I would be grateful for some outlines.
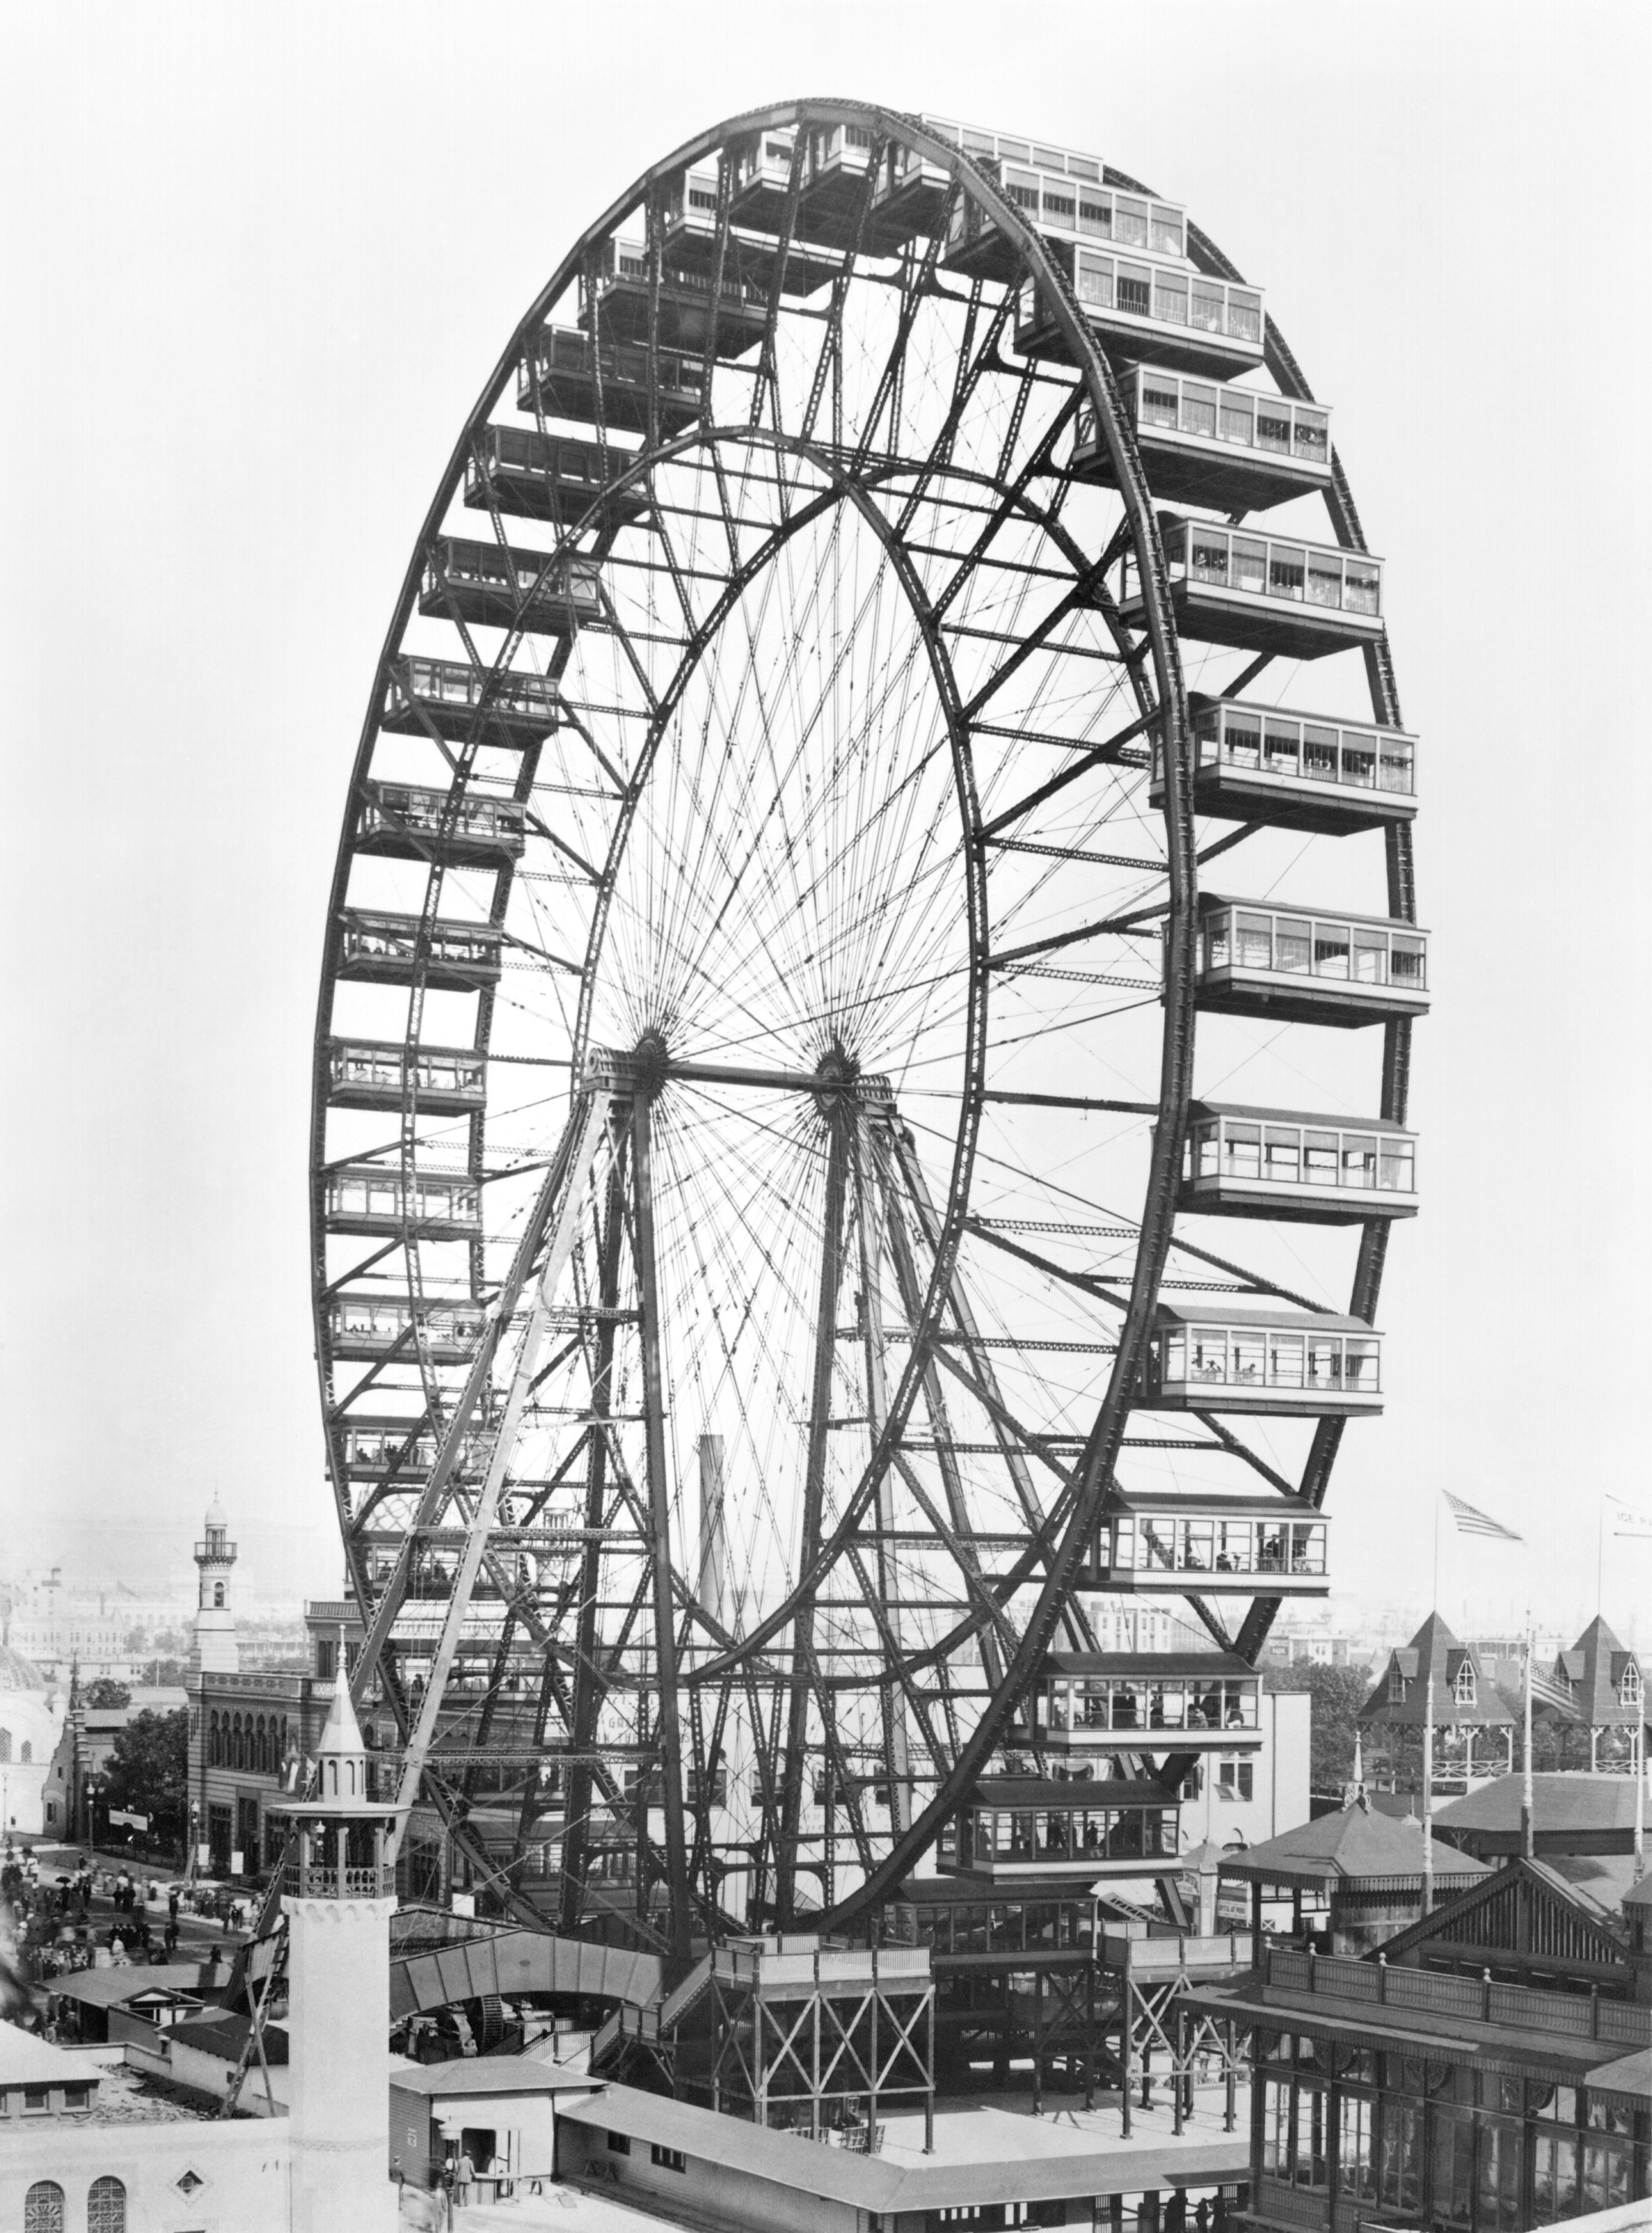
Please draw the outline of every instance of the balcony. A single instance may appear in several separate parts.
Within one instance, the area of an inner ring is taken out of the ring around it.
[[[348,980],[406,986],[418,982],[434,989],[468,991],[496,984],[501,973],[501,934],[491,925],[441,921],[432,922],[422,942],[420,917],[348,909],[342,913],[338,975]]]
[[[566,528],[585,521],[609,529],[639,517],[647,510],[647,494],[640,486],[616,487],[615,484],[634,460],[630,452],[604,449],[600,444],[518,427],[489,425],[476,433],[467,464],[464,500],[467,507],[544,520]]]
[[[1277,907],[1258,907],[1201,894],[1196,993],[1200,1008],[1210,1012],[1350,1028],[1428,1012],[1426,935],[1413,926],[1387,919],[1324,915]]]
[[[387,1111],[400,1110],[411,1084],[413,1107],[418,1112],[465,1114],[486,1110],[485,1058],[478,1052],[433,1047],[409,1049],[404,1043],[333,1038],[327,1043],[326,1059],[329,1104],[335,1107]]]
[[[1382,1411],[1381,1336],[1363,1320],[1337,1314],[1212,1308],[1199,1312],[1161,1302],[1158,1306],[1139,1399],[1144,1408],[1159,1411],[1243,1412],[1285,1417],[1343,1417],[1374,1415]]]
[[[1327,1225],[1350,1225],[1375,1218],[1404,1218],[1416,1214],[1416,1136],[1385,1119],[1357,1120],[1240,1105],[1192,1103],[1177,1208],[1185,1213],[1279,1219]]]
[[[1416,738],[1406,732],[1194,694],[1191,702],[1195,743],[1194,811],[1214,818],[1256,823],[1337,837],[1412,820],[1416,813]],[[1162,752],[1155,739],[1149,801],[1158,806],[1163,799]]]
[[[1229,1653],[1055,1654],[1045,1659],[1012,1741],[1025,1742],[1070,1757],[1125,1752],[1213,1749],[1255,1751],[1262,1742],[1259,1722],[1260,1677],[1242,1660]]]
[[[406,656],[393,660],[388,666],[380,726],[387,732],[463,740],[474,733],[489,745],[519,749],[541,741],[558,726],[555,684],[548,678],[509,670],[491,671],[462,662]]]
[[[940,226],[953,185],[951,172],[942,164],[907,146],[894,145],[889,149],[874,192],[864,243],[869,253],[895,254],[914,238],[933,238]]]
[[[395,1895],[395,1872],[393,1865],[339,1868],[303,1864],[296,1859],[288,1861],[283,1867],[282,1888],[284,1897],[336,1900],[394,1898]]]
[[[328,1231],[344,1234],[400,1236],[407,1226],[420,1237],[429,1239],[474,1239],[482,1234],[478,1182],[469,1176],[415,1171],[409,1184],[399,1165],[360,1164],[333,1168],[326,1178],[324,1208]]]
[[[345,1470],[352,1478],[379,1481],[394,1479],[414,1486],[428,1475],[436,1462],[439,1439],[428,1425],[413,1417],[370,1417],[354,1414],[342,1422],[342,1454]],[[487,1456],[489,1443],[485,1435],[466,1436],[455,1465],[459,1478],[472,1475]]]
[[[784,296],[807,296],[829,283],[841,267],[839,257],[821,255],[795,227],[783,261],[776,231],[751,231],[732,222],[725,231],[717,217],[717,173],[689,172],[670,193],[665,208],[662,257],[672,271],[693,275],[697,282],[709,284],[720,266],[725,290],[731,283],[766,296],[777,278]]]
[[[502,866],[522,857],[525,843],[525,808],[515,799],[467,791],[456,792],[370,780],[366,784],[354,843],[356,852],[380,856],[465,865]]]
[[[1382,637],[1382,562],[1369,556],[1291,538],[1274,537],[1163,514],[1160,517],[1177,630],[1183,638],[1304,661],[1376,642]],[[1126,560],[1120,611],[1128,626],[1141,628],[1145,621],[1133,554]]]
[[[480,1302],[460,1299],[413,1299],[404,1294],[344,1290],[332,1296],[328,1305],[328,1323],[333,1353],[337,1358],[371,1362],[381,1361],[393,1353],[414,1361],[420,1351],[413,1328],[418,1320],[431,1357],[438,1363],[470,1363],[487,1323],[487,1306]]]
[[[664,437],[681,433],[700,418],[704,400],[702,357],[667,351],[593,344],[588,332],[548,325],[541,328],[527,346],[518,379],[517,406],[522,411],[550,419],[647,435],[649,429],[649,387],[652,366],[659,428]]]
[[[1195,273],[1185,265],[1111,255],[1080,246],[1073,253],[1073,283],[1080,309],[1107,353],[1128,362],[1153,364],[1217,381],[1229,381],[1261,367],[1264,360],[1264,314],[1260,290]],[[1034,281],[1026,280],[1018,296],[1015,348],[1021,355],[1070,359],[1051,307]]]
[[[1320,1514],[1298,1520],[1280,1497],[1225,1498],[1206,1503],[1170,1492],[1134,1492],[1118,1498],[1099,1528],[1094,1567],[1086,1571],[1083,1586],[1111,1592],[1323,1596],[1328,1593],[1327,1523]]]
[[[713,291],[711,277],[672,269],[662,274],[656,300],[645,253],[640,244],[619,243],[615,244],[615,267],[586,290],[578,318],[582,329],[599,330],[603,342],[656,343],[660,349],[687,351],[702,357],[708,345],[717,358],[733,359],[762,342],[770,315],[768,292],[725,273],[720,288]]]
[[[994,1884],[1049,1883],[1152,1874],[1157,1863],[1174,1859],[1179,1849],[1179,1809],[1162,1787],[1149,1781],[1003,1777],[984,1779],[959,1813],[943,1827],[936,1852],[937,1868],[944,1873],[968,1873]]]
[[[1206,381],[1156,366],[1138,365],[1128,370],[1120,385],[1154,495],[1230,513],[1254,511],[1330,487],[1332,476],[1328,412],[1324,407]],[[1082,480],[1116,485],[1112,459],[1100,432],[1093,404],[1086,394],[1078,406],[1070,469]]]
[[[433,542],[426,560],[418,609],[425,615],[562,637],[602,616],[601,569],[595,559],[504,548],[497,544],[443,536]]]

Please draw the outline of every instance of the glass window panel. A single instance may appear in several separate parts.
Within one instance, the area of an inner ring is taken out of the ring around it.
[[[1272,967],[1273,925],[1272,917],[1240,912],[1237,919],[1237,965],[1242,968],[1267,970]]]
[[[1347,926],[1317,921],[1314,926],[1314,972],[1323,976],[1345,979],[1349,973],[1350,952],[1350,934]]]
[[[1308,562],[1308,601],[1328,608],[1340,608],[1343,601],[1343,562],[1338,555],[1311,551]]]
[[[1305,563],[1303,550],[1281,545],[1269,545],[1268,594],[1275,597],[1302,602],[1304,593]]]
[[[1285,454],[1289,454],[1291,439],[1291,423],[1288,405],[1263,402],[1257,406],[1257,444],[1265,451]]]
[[[1218,1572],[1247,1572],[1252,1565],[1252,1529],[1250,1522],[1220,1522],[1218,1527],[1215,1567]]]
[[[1114,269],[1111,260],[1080,251],[1077,256],[1077,292],[1081,302],[1104,309],[1112,308],[1114,299]]]
[[[1193,531],[1193,576],[1195,581],[1225,586],[1228,578],[1228,542],[1226,537],[1199,527]]]
[[[1307,1386],[1320,1390],[1332,1390],[1341,1386],[1343,1369],[1343,1341],[1335,1335],[1310,1335],[1307,1339]]]
[[[1299,2188],[1324,2191],[1328,2184],[1327,2136],[1328,2096],[1321,2087],[1297,2080],[1296,2145],[1291,2182]]]
[[[1408,1140],[1384,1137],[1380,1143],[1378,1184],[1383,1188],[1406,1192],[1415,1191],[1415,1151],[1413,1143]]]
[[[1223,290],[1218,286],[1193,281],[1191,290],[1190,322],[1195,329],[1219,333],[1223,330],[1225,321],[1225,304]]]
[[[1188,289],[1187,280],[1180,274],[1156,274],[1154,293],[1154,314],[1160,320],[1186,325],[1188,321]]]
[[[1301,1136],[1297,1130],[1269,1127],[1265,1136],[1267,1177],[1276,1182],[1295,1182],[1299,1176],[1301,1163]]]
[[[1039,181],[1035,174],[1008,168],[1004,174],[1007,199],[1017,206],[1037,217],[1039,210]]]
[[[1197,1382],[1222,1382],[1227,1378],[1227,1339],[1225,1331],[1219,1328],[1195,1327],[1189,1331],[1189,1347],[1191,1354],[1191,1378]]]
[[[1081,192],[1078,205],[1078,226],[1081,232],[1102,237],[1111,237],[1112,230],[1111,197]]]
[[[1415,789],[1414,746],[1408,741],[1383,738],[1379,740],[1378,786],[1387,791],[1408,794]]]
[[[1260,1173],[1261,1137],[1259,1126],[1227,1120],[1223,1127],[1227,1169],[1232,1175],[1242,1178],[1258,1178]]]
[[[1352,975],[1355,981],[1369,985],[1381,985],[1388,981],[1389,941],[1387,934],[1356,930],[1352,943]]]
[[[1045,222],[1067,231],[1075,230],[1076,200],[1074,191],[1064,185],[1058,186],[1046,180],[1043,191],[1043,215]]]
[[[1229,913],[1225,910],[1206,917],[1203,926],[1204,954],[1204,968],[1208,971],[1227,968],[1230,963],[1231,952],[1232,920]]]
[[[1165,1383],[1181,1383],[1187,1379],[1187,1348],[1185,1334],[1179,1329],[1166,1332],[1162,1339],[1161,1375]]]
[[[1395,933],[1390,939],[1390,967],[1392,980],[1395,986],[1420,992],[1426,987],[1424,942],[1413,935]]]
[[[1239,537],[1233,539],[1234,587],[1260,596],[1265,592],[1267,545]]]
[[[1416,2213],[1421,2206],[1422,2155],[1422,2112],[1421,2106],[1409,2104],[1390,2093],[1382,2102],[1378,2152],[1378,2196],[1382,2207],[1395,2213]]]
[[[1193,1172],[1201,1178],[1217,1176],[1219,1172],[1219,1126],[1213,1122],[1198,1125],[1193,1135],[1191,1161]]]
[[[1215,1523],[1209,1519],[1189,1520],[1186,1526],[1181,1551],[1181,1564],[1186,1569],[1193,1571],[1210,1571],[1213,1568]]]
[[[1233,1329],[1230,1336],[1232,1366],[1231,1377],[1234,1385],[1265,1386],[1267,1364],[1267,1339],[1261,1329]]]
[[[1268,1336],[1268,1380],[1270,1385],[1285,1388],[1300,1387],[1303,1383],[1304,1363],[1304,1341],[1302,1337],[1273,1332]]]
[[[1213,437],[1216,431],[1216,393],[1214,389],[1189,382],[1183,385],[1181,398],[1181,426],[1185,431],[1201,436]]]
[[[1290,973],[1306,973],[1310,971],[1311,949],[1309,923],[1304,920],[1281,917],[1277,920],[1274,967],[1279,971]]]
[[[1174,428],[1178,425],[1178,396],[1175,386],[1160,378],[1143,376],[1141,388],[1141,423]]]
[[[1220,400],[1219,433],[1223,439],[1253,446],[1255,439],[1255,407],[1251,399],[1236,394],[1224,393]]]
[[[1261,754],[1261,728],[1251,717],[1237,716],[1230,713],[1226,719],[1225,732],[1226,757],[1236,767],[1254,768],[1259,765]]]
[[[1338,734],[1335,730],[1312,725],[1304,725],[1304,774],[1311,780],[1336,782],[1338,771]]]
[[[1369,1394],[1380,1392],[1379,1366],[1380,1345],[1375,1338],[1350,1337],[1344,1344],[1344,1369],[1345,1383],[1349,1390]]]
[[[1300,773],[1300,747],[1298,725],[1268,719],[1265,729],[1265,768],[1270,774],[1293,778]]]
[[[1312,465],[1324,465],[1329,461],[1328,415],[1298,405],[1294,414],[1294,448],[1297,455]]]
[[[1116,307],[1122,311],[1144,316],[1151,316],[1151,273],[1148,268],[1121,264],[1116,271]]]
[[[1369,1189],[1375,1185],[1376,1143],[1373,1136],[1343,1135],[1342,1157],[1343,1184]]]
[[[1149,237],[1148,205],[1121,195],[1115,198],[1114,225],[1115,238],[1128,244],[1141,247],[1148,245]]]
[[[1156,205],[1152,209],[1150,225],[1151,245],[1156,251],[1179,257],[1184,253],[1183,220],[1179,212]]]
[[[1378,615],[1380,609],[1379,570],[1368,562],[1350,557],[1345,562],[1345,587],[1343,602],[1347,609],[1372,616]]]
[[[1261,339],[1262,318],[1259,296],[1236,290],[1228,294],[1226,325],[1228,333],[1234,337],[1258,342]]]

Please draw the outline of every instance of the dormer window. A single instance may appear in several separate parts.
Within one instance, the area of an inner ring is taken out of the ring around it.
[[[1642,1702],[1643,1689],[1641,1673],[1637,1664],[1631,1660],[1624,1668],[1618,1684],[1618,1697],[1620,1704],[1628,1707],[1638,1706]]]
[[[1454,1697],[1459,1705],[1473,1705],[1476,1702],[1476,1681],[1473,1665],[1466,1657],[1458,1669],[1454,1685]]]
[[[1399,1705],[1404,1702],[1406,1689],[1405,1678],[1396,1663],[1391,1667],[1389,1678],[1388,1691],[1389,1701],[1391,1704]]]

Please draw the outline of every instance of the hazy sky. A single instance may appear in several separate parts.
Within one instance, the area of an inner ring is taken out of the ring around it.
[[[1390,561],[1387,598],[1406,719],[1424,738],[1420,912],[1435,935],[1434,1017],[1418,1029],[1415,1093],[1426,1211],[1390,1251],[1387,1416],[1350,1431],[1333,1490],[1344,1585],[1425,1609],[1435,1489],[1447,1485],[1527,1533],[1541,1615],[1593,1612],[1600,1491],[1646,1492],[1645,1178],[1647,464],[1647,10],[1641,4],[914,6],[327,6],[10,8],[0,83],[6,346],[4,986],[13,1076],[3,1109],[10,1210],[0,1570],[31,1561],[145,1579],[182,1570],[209,1495],[225,1499],[256,1589],[331,1592],[338,1573],[311,1359],[305,1225],[309,1061],[327,887],[365,694],[412,541],[462,420],[516,320],[576,234],[634,175],[697,128],[761,100],[828,92],[933,111],[1086,147],[1187,204],[1268,298],[1337,426],[1372,546]],[[1463,1543],[1447,1558],[1447,1613],[1499,1619],[1525,1598],[1525,1557]],[[1652,1546],[1608,1547],[1605,1610],[1621,1624],[1652,1598]]]

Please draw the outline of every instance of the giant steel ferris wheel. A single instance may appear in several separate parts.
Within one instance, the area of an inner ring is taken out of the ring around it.
[[[756,111],[699,135],[651,170],[576,241],[507,345],[444,471],[395,607],[355,761],[329,910],[315,1051],[313,1183],[315,1318],[330,1466],[362,1641],[354,1681],[383,1721],[387,1775],[507,1904],[580,1929],[618,1911],[660,1942],[885,1898],[988,1768],[1040,1751],[1025,1702],[1049,1655],[1128,1644],[1121,1609],[1167,1598],[1213,1650],[1254,1660],[1283,1596],[1324,1585],[1324,1500],[1345,1420],[1381,1403],[1375,1312],[1390,1222],[1415,1203],[1406,1098],[1410,1019],[1425,1005],[1409,854],[1415,778],[1382,628],[1380,585],[1325,420],[1262,302],[1176,205],[1073,152],[829,101]],[[1177,1788],[1192,1759],[1172,1720],[1143,1730],[1134,1768]]]

